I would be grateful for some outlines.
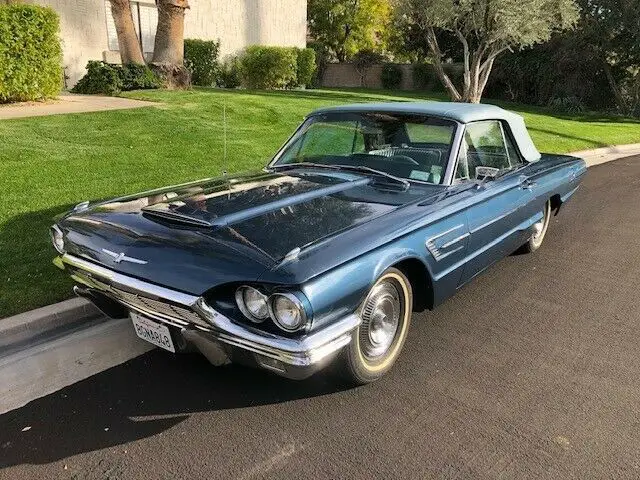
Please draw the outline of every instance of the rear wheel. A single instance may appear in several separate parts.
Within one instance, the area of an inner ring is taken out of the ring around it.
[[[543,218],[538,222],[533,225],[533,233],[527,242],[522,247],[525,252],[531,253],[537,250],[541,245],[548,229],[551,215],[551,201],[546,201],[543,212]]]
[[[389,371],[398,357],[406,339],[410,322],[412,309],[412,290],[408,279],[399,269],[389,268],[379,278],[371,289],[360,309],[361,323],[354,335],[350,344],[346,347],[338,361],[339,373],[351,383],[358,384],[365,384],[375,381]]]

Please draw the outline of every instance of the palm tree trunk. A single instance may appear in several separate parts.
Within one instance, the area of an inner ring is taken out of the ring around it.
[[[185,11],[189,6],[187,0],[157,0],[158,14],[158,22],[155,40],[152,64],[155,70],[166,79],[167,86],[179,88],[189,86],[190,82],[189,72],[184,66],[184,21]]]
[[[116,29],[121,60],[122,64],[132,63],[145,65],[145,61],[137,34],[135,29],[129,0],[111,0],[111,9]]]

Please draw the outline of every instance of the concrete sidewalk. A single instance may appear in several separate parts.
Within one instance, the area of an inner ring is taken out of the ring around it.
[[[139,108],[160,105],[157,103],[117,97],[90,95],[79,95],[65,92],[56,99],[42,102],[26,102],[22,103],[5,105],[0,105],[0,120],[61,114],[92,112],[114,110]]]

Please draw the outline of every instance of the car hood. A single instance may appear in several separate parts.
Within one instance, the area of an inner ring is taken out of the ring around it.
[[[295,252],[393,211],[437,192],[441,187],[420,186],[407,189],[392,183],[381,184],[371,177],[342,172],[313,171],[305,169],[284,173],[261,173],[232,178],[216,178],[152,191],[98,203],[86,209],[69,213],[59,223],[68,240],[67,251],[104,265],[114,270],[186,292],[198,294],[223,283],[255,281],[266,271],[274,269]]]

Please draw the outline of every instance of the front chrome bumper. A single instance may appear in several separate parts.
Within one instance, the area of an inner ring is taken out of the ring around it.
[[[300,379],[308,377],[328,364],[351,340],[353,332],[360,323],[360,318],[354,314],[345,317],[317,331],[311,332],[299,338],[285,337],[236,323],[207,305],[203,298],[187,294],[136,279],[119,273],[73,255],[65,254],[53,260],[55,265],[68,272],[75,281],[92,291],[100,292],[126,307],[177,329],[186,341],[195,347],[215,364],[222,364],[226,354],[228,360],[253,364],[289,378]]]

